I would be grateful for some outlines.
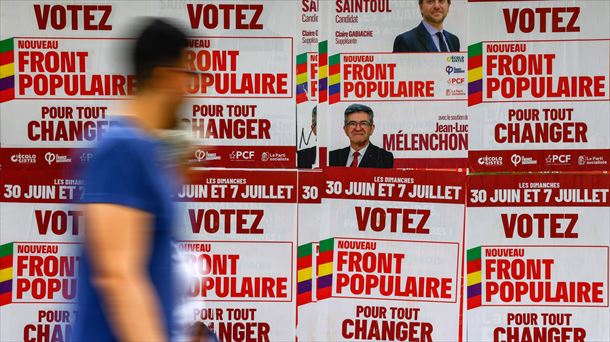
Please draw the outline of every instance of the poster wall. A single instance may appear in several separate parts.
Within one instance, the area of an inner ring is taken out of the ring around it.
[[[93,156],[93,147],[113,126],[138,88],[127,57],[140,15],[172,18],[188,34],[187,63],[193,74],[178,118],[193,146],[189,159],[193,176],[174,194],[178,207],[176,246],[185,269],[184,295],[177,311],[185,325],[203,321],[222,341],[319,341],[334,340],[483,341],[537,340],[610,341],[609,281],[610,221],[610,83],[610,2],[594,0],[421,0],[373,0],[63,1],[1,0],[0,5],[0,341],[69,341],[72,333],[81,242],[86,230],[82,212],[75,205],[86,186],[77,175]],[[370,155],[374,150],[383,162],[348,167],[350,147],[364,135]],[[373,115],[355,119],[345,112],[354,105],[369,107]],[[422,21],[443,17],[440,39]]]

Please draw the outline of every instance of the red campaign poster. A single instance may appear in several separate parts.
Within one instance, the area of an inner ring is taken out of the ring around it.
[[[419,6],[417,1],[388,0],[384,1],[322,1],[323,23],[319,49],[320,121],[320,146],[327,159],[325,166],[348,166],[350,147],[362,145],[371,146],[364,151],[366,161],[362,167],[403,168],[428,168],[457,169],[467,166],[468,130],[466,66],[467,58],[465,49],[467,22],[461,19],[467,15],[465,1],[442,4],[443,15],[439,25],[446,33],[447,48],[436,47],[422,20],[433,11],[441,12],[431,6]],[[365,123],[365,127],[347,125],[349,121]],[[359,111],[353,112],[352,105],[363,105],[369,108],[357,107]],[[419,42],[428,40],[426,47]]]
[[[302,1],[296,15],[296,19],[299,30],[295,40],[296,62],[296,82],[297,138],[297,168],[308,169],[319,165],[317,121],[318,105],[318,46],[321,27],[319,12],[319,1]]]
[[[293,171],[208,170],[195,172],[190,180],[177,194],[179,220],[178,224],[179,248],[188,271],[186,296],[188,301],[181,310],[189,320],[201,321],[215,331],[221,340],[293,340],[296,335],[296,287],[297,225],[297,172]]]
[[[60,170],[51,168],[44,170],[3,170],[0,174],[0,185],[2,192],[0,207],[0,290],[1,341],[21,341],[48,340],[64,341],[69,339],[76,314],[74,304],[77,300],[78,274],[80,258],[80,244],[77,239],[84,233],[84,220],[81,210],[69,203],[80,198],[83,188],[81,180],[67,176]]]
[[[317,259],[316,295],[321,312],[327,316],[324,340],[462,340],[462,288],[461,284],[465,201],[465,174],[456,172],[372,170],[329,169],[325,171],[323,206],[326,212],[322,225],[329,236],[320,241]]]
[[[549,174],[541,175],[530,174],[526,175],[484,175],[470,176],[468,180],[468,204],[466,222],[466,270],[467,338],[474,341],[485,340],[538,340],[605,341],[610,339],[608,295],[609,288],[610,208],[610,176],[603,174]]]
[[[190,38],[187,56],[189,67],[196,73],[187,91],[188,102],[181,113],[185,125],[197,147],[192,162],[197,166],[240,168],[293,168],[297,167],[296,144],[296,114],[295,107],[297,95],[296,42],[299,25],[294,16],[299,12],[300,3],[296,1],[235,1],[223,0],[206,3],[184,2],[161,3],[150,11],[155,15],[175,17],[182,22]]]
[[[297,269],[297,340],[309,341],[324,340],[327,315],[317,297],[317,262],[319,254],[319,241],[326,236],[327,229],[322,225],[325,215],[325,210],[322,205],[324,173],[320,170],[310,171],[299,170],[298,177],[298,213],[297,217],[298,231],[298,244],[296,265]]]
[[[608,57],[610,46],[610,29],[605,19],[610,9],[608,1],[483,1],[471,0],[468,4],[469,26],[468,67],[468,106],[470,134],[469,169],[476,172],[529,171],[597,171],[610,170],[610,61]]]

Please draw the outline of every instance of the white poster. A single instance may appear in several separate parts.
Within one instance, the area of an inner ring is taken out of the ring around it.
[[[466,258],[467,340],[534,340],[540,335],[546,340],[603,341],[610,339],[608,295],[610,231],[609,180],[608,175],[488,175],[469,176],[466,235],[467,251]]]

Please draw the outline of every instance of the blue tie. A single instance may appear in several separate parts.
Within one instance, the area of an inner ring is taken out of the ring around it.
[[[439,41],[440,51],[443,52],[449,52],[449,51],[445,42],[443,34],[440,31],[436,33],[437,38],[438,36]]]

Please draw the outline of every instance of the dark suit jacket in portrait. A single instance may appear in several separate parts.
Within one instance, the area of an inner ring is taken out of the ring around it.
[[[393,52],[439,52],[432,38],[422,22],[418,26],[411,30],[397,36],[394,41]],[[443,31],[450,52],[456,52],[460,51],[460,43],[458,37],[444,30]]]
[[[393,160],[394,162],[393,154],[370,143],[358,167],[377,168],[393,168]],[[331,151],[329,155],[329,166],[346,166],[350,151],[349,145],[348,147]]]
[[[316,156],[317,154],[316,150],[316,146],[315,146],[308,148],[297,151],[297,167],[303,169],[311,169],[316,160]]]

